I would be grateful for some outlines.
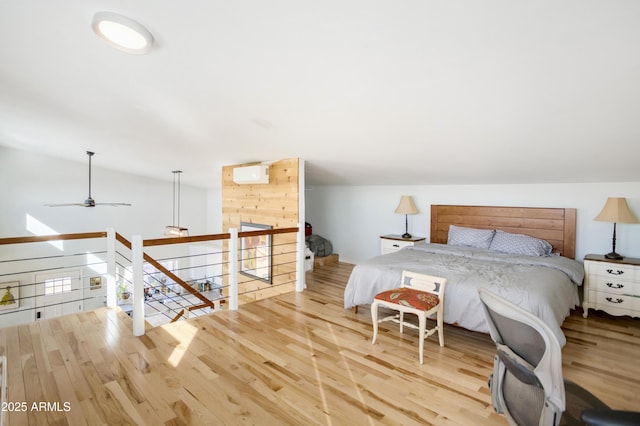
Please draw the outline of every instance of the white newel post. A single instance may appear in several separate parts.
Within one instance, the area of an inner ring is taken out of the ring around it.
[[[115,308],[117,304],[116,277],[116,233],[114,228],[107,228],[107,271],[106,294],[106,303],[109,308]]]
[[[145,330],[144,323],[144,286],[143,281],[144,277],[143,266],[143,241],[140,235],[132,236],[132,252],[131,254],[133,281],[132,314],[133,324],[133,332],[135,336],[139,336],[144,335]]]
[[[230,234],[229,247],[229,310],[238,310],[238,233],[238,229],[234,228],[230,228],[229,231]]]
[[[305,225],[299,222],[298,227],[297,252],[296,273],[297,277],[296,284],[296,292],[302,292],[306,288],[305,275]]]

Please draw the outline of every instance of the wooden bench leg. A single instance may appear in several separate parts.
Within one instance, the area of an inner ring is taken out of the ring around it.
[[[357,314],[358,312],[358,306],[354,306],[353,308],[352,306],[352,313]]]

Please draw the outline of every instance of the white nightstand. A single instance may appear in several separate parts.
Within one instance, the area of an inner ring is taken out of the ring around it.
[[[583,301],[583,317],[587,318],[589,308],[599,309],[616,316],[625,315],[640,317],[640,259],[626,257],[621,260],[606,259],[603,255],[588,254],[584,259],[585,277]]]
[[[420,242],[424,242],[426,238],[424,237],[418,237],[414,236],[410,238],[404,238],[400,235],[391,234],[393,235],[386,235],[380,236],[381,248],[381,254],[385,254],[394,252],[408,246],[413,246]]]

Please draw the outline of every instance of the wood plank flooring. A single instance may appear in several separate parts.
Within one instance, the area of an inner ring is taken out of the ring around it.
[[[258,425],[401,425],[504,425],[504,417],[493,412],[486,383],[492,368],[494,348],[488,335],[446,325],[444,349],[432,335],[425,344],[425,364],[419,365],[416,333],[411,329],[400,335],[395,324],[381,323],[378,344],[371,345],[372,328],[368,306],[356,313],[343,308],[342,296],[352,265],[342,263],[320,267],[307,275],[307,290],[241,306],[239,312],[224,311],[208,316],[150,329],[144,337],[133,337],[131,319],[119,311],[103,309],[22,326],[0,329],[0,352],[8,356],[8,401],[20,404],[7,414],[9,425],[112,425],[116,424],[181,425],[253,424]],[[593,313],[585,320],[578,309],[563,325],[568,342],[563,351],[565,377],[581,383],[616,409],[640,409],[640,320]]]

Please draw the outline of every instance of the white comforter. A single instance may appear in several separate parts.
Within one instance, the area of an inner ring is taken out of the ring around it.
[[[553,330],[562,346],[566,341],[560,327],[563,321],[579,303],[577,286],[582,284],[584,270],[580,262],[559,256],[538,257],[509,255],[480,249],[433,244],[425,244],[405,248],[396,252],[376,257],[355,266],[345,289],[343,307],[348,308],[362,304],[370,304],[377,293],[399,286],[402,269],[448,278],[445,291],[444,322],[455,324],[471,330],[485,332],[489,331],[478,294],[478,288],[485,287],[541,318]]]

